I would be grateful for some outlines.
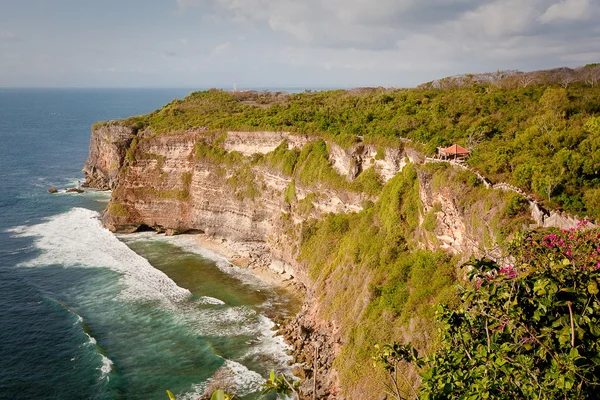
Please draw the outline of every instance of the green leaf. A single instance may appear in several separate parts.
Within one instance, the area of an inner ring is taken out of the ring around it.
[[[169,390],[166,390],[166,392],[170,400],[176,400],[176,398],[174,394]]]
[[[599,293],[599,291],[597,283],[594,281],[590,281],[587,288],[589,293],[593,295],[595,295]]]
[[[226,396],[224,391],[220,389],[216,390],[215,390],[212,395],[210,400],[226,400]]]

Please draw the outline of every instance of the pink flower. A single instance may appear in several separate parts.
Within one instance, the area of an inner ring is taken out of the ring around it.
[[[506,276],[507,278],[512,279],[516,278],[517,274],[512,265],[511,265],[504,267],[499,270],[499,273]]]

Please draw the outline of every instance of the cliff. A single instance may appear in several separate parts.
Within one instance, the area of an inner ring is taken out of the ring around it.
[[[153,135],[146,131],[137,132],[116,121],[94,127],[90,148],[90,157],[84,168],[87,186],[100,189],[113,188],[111,201],[103,216],[103,224],[112,231],[126,233],[148,228],[169,234],[199,232],[233,242],[250,244],[250,248],[262,253],[252,258],[262,266],[291,279],[308,293],[302,314],[282,328],[282,334],[296,347],[295,359],[306,366],[297,373],[306,378],[305,393],[312,392],[310,380],[316,370],[319,383],[317,393],[319,398],[335,397],[366,398],[382,390],[372,377],[379,376],[360,367],[369,357],[353,337],[357,324],[393,323],[394,328],[378,339],[390,340],[394,337],[421,337],[423,349],[427,346],[431,325],[421,326],[427,316],[416,316],[406,321],[391,322],[390,315],[373,317],[367,313],[374,300],[372,285],[384,287],[393,280],[385,276],[386,266],[382,258],[380,267],[374,269],[372,261],[346,260],[333,257],[326,272],[314,267],[326,261],[338,242],[327,240],[341,233],[338,240],[357,243],[370,240],[368,234],[359,234],[360,239],[347,239],[342,235],[352,232],[353,221],[340,231],[323,228],[326,236],[317,242],[329,244],[321,251],[310,252],[311,240],[334,214],[350,218],[370,218],[376,208],[373,228],[386,212],[396,220],[389,230],[396,239],[376,237],[376,243],[391,242],[390,257],[401,259],[404,251],[443,251],[456,259],[443,261],[455,266],[472,255],[502,257],[497,245],[530,221],[529,211],[520,203],[508,217],[505,210],[511,199],[504,191],[487,188],[467,171],[461,171],[444,164],[426,164],[424,156],[409,148],[356,144],[346,149],[330,141],[286,132],[210,132],[203,129],[189,130],[176,134]],[[438,298],[430,295],[423,304],[432,303]],[[366,254],[368,250],[354,249],[353,253]]]
[[[83,171],[86,177],[86,185],[101,190],[105,190],[114,189],[117,184],[117,178],[125,159],[127,150],[135,136],[136,132],[133,128],[120,124],[116,121],[108,124],[99,124],[93,128],[90,143],[89,159],[84,166]]]

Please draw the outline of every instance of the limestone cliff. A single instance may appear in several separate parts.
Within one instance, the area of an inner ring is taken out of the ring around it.
[[[84,167],[83,171],[86,177],[86,185],[101,190],[107,190],[115,188],[117,184],[117,177],[125,159],[126,152],[135,136],[136,132],[133,128],[122,125],[115,121],[107,124],[101,124],[94,127],[90,142],[90,151],[89,158]]]
[[[103,224],[112,231],[125,233],[147,228],[169,233],[199,232],[237,242],[258,243],[265,253],[257,258],[265,267],[291,278],[308,292],[304,311],[282,332],[296,348],[295,361],[305,362],[304,376],[310,378],[316,369],[319,379],[318,398],[335,398],[340,390],[332,363],[347,339],[337,320],[325,318],[306,265],[297,261],[302,233],[301,224],[312,218],[320,218],[329,213],[348,213],[361,211],[367,202],[378,200],[377,196],[357,189],[351,184],[361,179],[361,174],[373,168],[381,185],[389,181],[409,163],[424,163],[426,158],[410,148],[389,148],[360,144],[344,149],[334,143],[327,143],[327,162],[341,179],[328,184],[326,171],[319,171],[318,180],[298,179],[283,167],[284,163],[269,157],[279,151],[297,159],[316,138],[284,132],[246,132],[212,133],[201,129],[172,134],[151,135],[146,132],[138,132],[117,122],[95,126],[92,133],[89,158],[84,168],[87,186],[113,190],[111,201],[103,216]],[[418,175],[420,204],[419,208],[420,222],[413,236],[417,248],[442,249],[465,258],[473,254],[502,257],[495,249],[500,236],[510,234],[498,230],[506,202],[502,191],[471,185],[447,172],[441,174],[423,164]],[[369,300],[358,297],[354,306],[359,314],[366,306]],[[309,381],[304,389],[308,394],[313,389]]]

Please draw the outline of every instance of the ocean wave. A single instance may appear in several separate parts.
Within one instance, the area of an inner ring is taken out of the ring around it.
[[[102,365],[99,369],[101,373],[100,380],[106,379],[107,381],[111,380],[109,375],[112,370],[112,368],[114,364],[110,359],[102,354],[101,353],[102,361]]]
[[[184,322],[194,334],[205,337],[218,336],[249,336],[254,337],[254,344],[238,360],[251,362],[258,359],[285,372],[292,372],[288,364],[293,358],[286,353],[290,349],[281,336],[274,336],[273,328],[276,324],[263,314],[245,306],[233,307],[197,310],[193,312],[187,312],[179,315],[180,322]],[[210,250],[200,247],[196,238],[190,235],[166,236],[151,231],[118,236],[127,243],[138,242],[164,242],[178,247],[189,253],[195,254],[215,262],[217,268],[245,284],[249,285],[258,290],[272,290],[273,286],[263,281],[249,271],[233,265],[223,256]],[[200,299],[201,304],[207,304]],[[219,304],[223,303],[218,299]]]
[[[245,369],[242,364],[253,365],[260,360],[262,366],[271,366],[284,371],[291,358],[286,353],[289,348],[280,337],[273,337],[273,321],[252,308],[245,306],[228,307],[221,299],[206,296],[195,299],[189,290],[180,287],[163,272],[153,267],[147,260],[136,253],[115,235],[103,228],[97,212],[81,208],[74,208],[66,213],[54,216],[37,225],[12,228],[9,232],[14,236],[33,238],[34,246],[41,251],[32,259],[20,265],[24,267],[59,265],[63,267],[106,268],[119,273],[122,288],[118,296],[119,300],[135,301],[142,300],[158,300],[174,319],[173,323],[186,328],[190,334],[205,337],[252,337],[253,343],[247,351],[226,363],[232,371],[241,373],[236,382],[242,392],[255,390],[264,380],[257,372]],[[246,282],[261,289],[268,286],[248,272],[232,266],[222,257],[198,246],[194,237],[182,237],[166,238],[166,240],[192,253],[199,254],[216,262],[219,268],[224,268],[235,277],[247,276]],[[112,361],[107,357],[82,318],[72,310],[63,305],[68,311],[73,313],[88,337],[88,345],[95,345],[103,363],[98,369],[102,379],[108,379],[113,367]],[[142,240],[165,240],[161,235],[143,233]],[[140,239],[137,233],[126,241]]]
[[[104,354],[104,350],[99,346],[97,341],[90,330],[85,321],[84,318],[63,302],[58,300],[53,300],[58,304],[76,318],[76,320],[73,325],[80,325],[83,332],[86,336],[88,340],[85,344],[87,346],[93,346],[98,354],[101,358],[101,365],[97,369],[100,373],[99,381],[105,379],[108,381],[111,379],[109,375],[112,371],[114,363]]]
[[[137,254],[108,230],[102,227],[98,212],[81,208],[74,208],[67,212],[54,216],[37,225],[12,228],[10,232],[13,236],[33,238],[35,246],[42,251],[35,259],[19,264],[22,266],[31,267],[53,265],[61,265],[67,267],[80,267],[107,268],[119,273],[125,285],[120,295],[123,299],[136,300],[144,299],[151,300],[158,300],[168,303],[176,304],[189,300],[192,293],[188,290],[180,287],[165,274],[155,268],[145,259]]]
[[[244,396],[262,390],[262,385],[266,382],[265,378],[258,373],[248,368],[242,364],[231,360],[225,359],[223,365],[206,381],[199,384],[192,385],[192,391],[176,395],[179,400],[196,400],[204,393],[215,379],[218,379],[221,384],[231,385],[238,396]]]

